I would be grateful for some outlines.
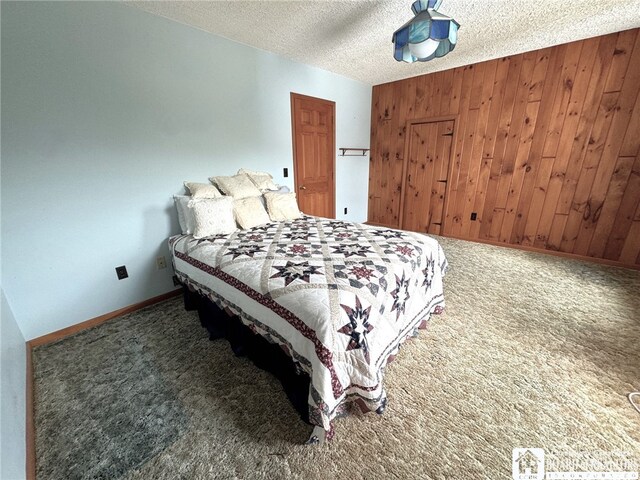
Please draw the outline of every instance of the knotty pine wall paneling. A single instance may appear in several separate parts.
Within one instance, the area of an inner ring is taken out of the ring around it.
[[[402,196],[405,138],[409,122],[447,117],[455,119],[454,139],[445,204],[443,235],[562,252],[588,257],[606,259],[632,266],[640,263],[640,41],[639,28],[612,34],[373,87],[368,222],[401,229],[400,205]],[[477,213],[477,221],[470,221],[472,211]]]

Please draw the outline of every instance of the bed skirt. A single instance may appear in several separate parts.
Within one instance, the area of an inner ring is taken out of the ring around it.
[[[281,347],[268,341],[243,324],[238,317],[231,316],[208,299],[194,292],[183,286],[184,308],[189,311],[197,310],[201,325],[208,331],[210,340],[227,339],[233,352],[237,356],[246,356],[258,367],[271,373],[280,381],[287,396],[302,420],[311,425],[309,418],[309,406],[308,402],[310,378],[305,372],[296,370],[294,363]]]

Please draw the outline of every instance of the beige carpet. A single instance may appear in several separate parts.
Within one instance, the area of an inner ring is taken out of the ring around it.
[[[510,479],[512,448],[526,447],[587,452],[627,451],[640,460],[640,417],[625,395],[640,388],[640,272],[441,238],[451,267],[445,279],[446,313],[433,318],[427,330],[405,345],[385,373],[389,404],[383,416],[372,414],[336,420],[336,439],[323,447],[300,446],[312,429],[298,419],[276,380],[244,359],[234,357],[225,341],[209,342],[194,313],[183,311],[179,299],[165,302],[34,352],[38,478],[142,478],[431,479]]]

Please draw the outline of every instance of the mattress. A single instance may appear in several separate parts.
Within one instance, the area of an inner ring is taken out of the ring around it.
[[[383,376],[386,363],[394,357],[405,340],[416,335],[419,328],[424,327],[431,314],[441,313],[444,307],[443,278],[448,264],[443,251],[435,239],[421,234],[303,215],[297,220],[270,223],[254,228],[197,240],[190,235],[176,235],[169,239],[174,270],[181,282],[235,315],[254,332],[281,346],[298,368],[310,375],[309,420],[317,427],[312,438],[330,439],[333,433],[332,421],[355,407],[362,411],[383,410],[386,403]]]

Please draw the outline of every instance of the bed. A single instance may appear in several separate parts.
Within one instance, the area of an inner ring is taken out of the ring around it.
[[[333,420],[353,409],[382,413],[387,401],[383,380],[385,366],[397,353],[402,343],[423,328],[432,314],[440,314],[444,309],[443,279],[447,266],[446,256],[435,239],[421,234],[304,215],[296,220],[273,222],[228,234],[196,239],[191,235],[176,235],[169,239],[175,273],[182,284],[238,318],[250,331],[282,349],[298,371],[308,374],[308,420],[314,427],[308,443],[321,443],[333,436]]]

